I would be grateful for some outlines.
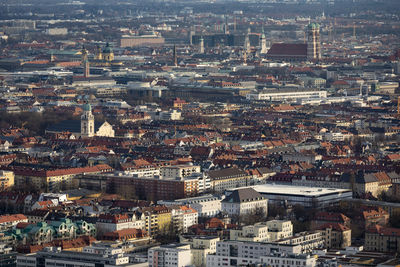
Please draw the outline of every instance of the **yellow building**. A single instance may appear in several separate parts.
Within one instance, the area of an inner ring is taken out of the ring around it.
[[[144,211],[145,219],[145,228],[147,232],[148,232],[150,236],[154,236],[163,231],[167,231],[168,227],[172,227],[172,214],[170,209],[164,206],[155,206],[157,207],[152,207],[147,209]]]
[[[4,171],[0,171],[0,191],[5,190],[13,186],[14,186],[14,172],[10,171],[6,171],[2,170]]]

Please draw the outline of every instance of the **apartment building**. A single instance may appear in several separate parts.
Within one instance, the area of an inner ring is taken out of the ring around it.
[[[244,241],[255,242],[266,242],[270,241],[269,236],[268,227],[266,224],[262,223],[258,223],[254,225],[243,226],[243,228],[238,230],[234,229],[230,230],[230,240]]]
[[[103,266],[111,267],[122,266],[126,267],[133,266],[133,264],[129,264],[129,257],[123,253],[122,248],[112,248],[101,244],[97,245],[83,248],[82,252],[61,250],[61,248],[50,247],[46,248],[42,251],[35,253],[23,255],[22,254],[17,256],[17,267],[30,267],[45,266],[43,267],[57,266],[61,267],[78,266],[92,267]]]
[[[291,221],[287,220],[271,220],[266,222],[268,229],[269,239],[271,242],[276,240],[288,238],[293,236],[293,225]]]
[[[259,209],[260,210],[267,214],[268,200],[252,188],[241,188],[243,189],[238,189],[231,192],[222,202],[222,210],[230,215],[243,215],[252,213]]]
[[[217,243],[221,239],[219,237],[207,236],[196,236],[191,239],[187,240],[181,240],[182,243],[190,245],[192,257],[192,264],[197,267],[206,267],[207,262],[206,259],[207,255],[216,253],[216,249]]]
[[[148,250],[148,267],[157,267],[161,266],[166,267],[187,267],[192,265],[192,257],[190,247],[190,245],[184,244],[170,244],[166,245],[163,245],[152,248]]]
[[[200,166],[188,165],[177,165],[173,166],[167,166],[163,167],[160,169],[160,173],[161,177],[166,178],[182,178],[190,176],[194,173],[200,173],[201,169]]]
[[[262,265],[278,267],[285,267],[289,266],[294,267],[298,266],[301,267],[315,267],[317,263],[317,258],[316,256],[312,256],[305,254],[292,254],[274,253],[274,254],[266,256],[260,257],[261,263]]]
[[[230,266],[235,266],[252,264],[256,264],[260,262],[262,256],[269,255],[273,252],[277,252],[295,254],[301,254],[301,245],[267,243],[257,242],[231,241],[218,241],[217,244],[217,250],[215,254],[207,256],[207,267]]]
[[[385,227],[378,225],[370,228],[366,230],[364,247],[366,251],[375,251],[382,252],[399,253],[400,251],[400,230],[397,228],[393,228]]]
[[[0,170],[0,191],[7,189],[13,186],[14,186],[14,173],[11,171]]]
[[[157,204],[170,206],[171,205],[187,205],[194,209],[198,212],[199,217],[213,217],[221,212],[221,202],[223,198],[209,194],[208,195],[204,195],[196,197],[175,200],[171,201],[167,201],[163,200],[157,202]]]
[[[250,185],[251,179],[253,177],[246,172],[240,169],[236,168],[229,168],[225,169],[210,171],[208,174],[211,180],[211,189],[217,192],[222,192],[227,189],[229,189],[246,186]]]
[[[282,244],[299,245],[301,248],[301,253],[310,253],[315,249],[325,248],[325,241],[324,237],[322,233],[318,231],[314,231],[312,232],[303,232],[295,234],[294,236],[279,240],[274,241],[278,244]]]

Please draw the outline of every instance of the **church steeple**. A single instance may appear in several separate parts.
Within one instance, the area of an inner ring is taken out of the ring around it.
[[[91,110],[91,105],[87,103],[83,105],[83,113],[81,117],[81,136],[84,137],[93,137],[94,135],[94,117]]]

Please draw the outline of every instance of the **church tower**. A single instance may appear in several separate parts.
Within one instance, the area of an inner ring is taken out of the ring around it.
[[[318,60],[321,58],[320,41],[320,28],[319,24],[315,23],[310,23],[307,28],[307,59],[310,60]]]
[[[110,43],[107,43],[105,48],[104,49],[102,55],[103,53],[103,60],[110,62],[114,60],[114,53],[112,49],[109,44]]]
[[[82,63],[84,70],[84,77],[87,78],[90,76],[90,67],[88,57],[88,51],[83,47],[81,51],[82,57]]]
[[[100,46],[97,46],[97,53],[95,59],[98,60],[102,60],[103,59],[102,50]]]
[[[91,110],[91,105],[86,103],[86,104],[83,105],[83,113],[81,117],[81,136],[84,137],[93,137],[95,129],[93,128],[95,127],[94,122],[94,117]]]
[[[267,44],[266,37],[264,31],[264,27],[262,27],[262,33],[260,37],[260,48],[261,46],[260,54],[266,54],[268,52],[267,49]]]

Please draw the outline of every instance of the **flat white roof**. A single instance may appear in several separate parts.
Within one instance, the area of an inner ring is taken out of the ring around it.
[[[290,185],[268,184],[263,184],[261,185],[249,186],[261,194],[269,194],[302,196],[321,196],[330,194],[335,193],[342,193],[351,192],[351,189],[324,188],[318,187],[298,186]],[[233,191],[234,189],[228,190]]]

